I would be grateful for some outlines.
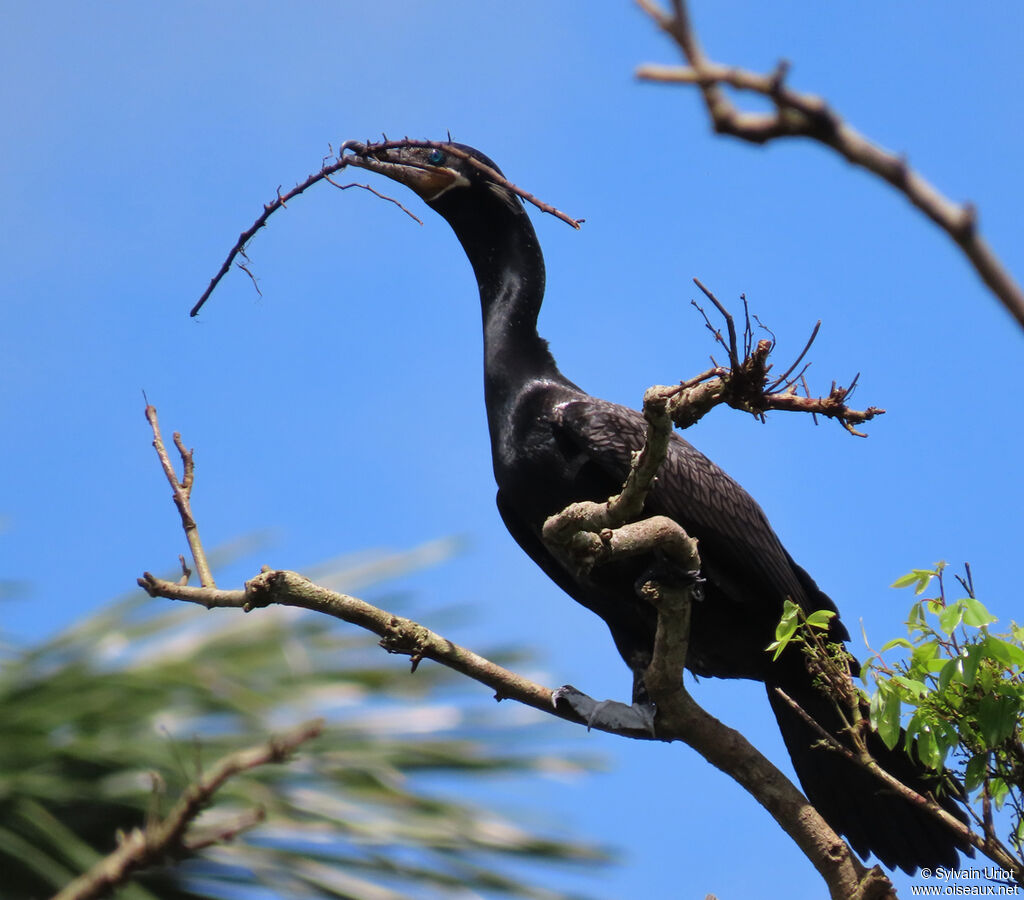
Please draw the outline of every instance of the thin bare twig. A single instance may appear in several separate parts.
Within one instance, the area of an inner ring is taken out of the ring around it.
[[[258,231],[266,225],[270,215],[278,209],[286,207],[286,203],[329,175],[346,167],[349,161],[345,158],[340,158],[329,164],[325,164],[318,173],[313,174],[286,194],[282,196],[278,187],[276,199],[263,207],[263,211],[250,227],[241,233],[219,269],[199,299],[190,310],[190,316],[196,316],[230,268],[235,259],[240,255],[244,255],[246,245]],[[255,283],[255,279],[249,269],[244,269],[250,277]]]
[[[348,184],[340,184],[332,179],[329,175],[324,175],[325,179],[332,185],[341,190],[347,190],[354,187],[366,190],[379,198],[393,203],[397,206],[411,218],[422,226],[423,221],[395,198],[391,197],[380,192],[370,185],[366,184],[353,182]]]
[[[822,323],[819,319],[815,325],[810,336],[803,349],[788,369],[767,387],[767,392],[773,392],[780,386],[786,383],[787,379],[797,367],[809,351],[815,340],[819,332]],[[806,370],[801,370],[801,373]]]
[[[698,278],[694,277],[693,281],[696,285],[715,306],[718,311],[726,321],[729,338],[727,345],[716,331],[716,336],[726,349],[729,355],[730,367],[735,371],[740,368],[740,360],[738,356],[736,332],[733,317],[715,296]],[[704,320],[708,322],[706,315]]]
[[[358,166],[360,158],[395,149],[408,149],[413,148],[438,149],[465,161],[496,183],[515,194],[541,211],[555,217],[578,230],[585,219],[572,217],[509,181],[502,173],[472,156],[465,150],[449,142],[444,142],[413,139],[407,137],[399,140],[387,140],[365,144],[348,140],[343,147],[354,151],[354,157],[348,157],[351,163]]]
[[[760,74],[710,61],[701,48],[684,0],[672,0],[670,13],[652,0],[637,0],[638,4],[677,45],[689,65],[685,66],[643,65],[636,72],[643,80],[696,85],[700,89],[714,131],[757,144],[788,137],[807,137],[832,148],[850,162],[890,183],[955,242],[985,284],[1016,320],[1024,327],[1024,291],[978,232],[976,210],[971,203],[955,204],[909,166],[906,157],[883,149],[850,126],[821,97],[792,91],[785,82],[789,66],[784,60],[769,74]],[[766,96],[775,106],[774,111],[766,113],[743,112],[736,107],[722,86]]]
[[[263,211],[249,228],[241,233],[219,269],[199,299],[190,310],[190,316],[196,316],[239,256],[245,257],[245,247],[258,231],[266,225],[269,218],[274,212],[287,206],[287,202],[323,180],[342,190],[359,187],[393,203],[422,226],[422,221],[399,201],[378,191],[370,185],[355,183],[343,185],[329,177],[350,165],[358,166],[362,158],[392,149],[419,147],[444,149],[448,153],[469,163],[494,181],[544,212],[553,215],[578,230],[584,219],[574,219],[507,180],[500,172],[472,157],[465,151],[451,143],[408,139],[390,141],[386,139],[378,142],[344,141],[336,157],[324,156],[322,168],[282,196],[279,186],[275,200],[263,206]],[[256,285],[256,278],[246,264],[239,265]]]
[[[209,588],[216,588],[215,582],[202,545],[197,525],[191,511],[190,496],[194,480],[194,467],[193,452],[185,447],[178,432],[173,433],[173,439],[183,464],[183,479],[179,480],[163,441],[158,422],[156,409],[147,402],[145,414],[153,433],[153,444],[168,482],[172,488],[173,496],[202,586]],[[188,570],[182,558],[183,577],[188,578]]]
[[[846,403],[858,380],[846,388],[833,384],[827,397],[812,397],[803,378],[806,365],[795,377],[789,377],[808,351],[819,330],[820,321],[815,327],[809,340],[795,361],[782,376],[769,385],[768,374],[771,369],[768,359],[775,346],[774,340],[761,339],[752,349],[750,315],[745,302],[744,357],[740,359],[736,329],[732,316],[714,294],[695,277],[693,281],[715,306],[727,323],[728,341],[712,324],[705,310],[695,301],[691,301],[703,317],[707,328],[726,351],[730,361],[730,367],[716,366],[697,377],[673,386],[658,386],[648,390],[668,399],[668,415],[679,428],[688,428],[718,405],[724,403],[736,409],[750,413],[763,421],[765,412],[771,410],[802,412],[835,419],[852,435],[862,437],[868,436],[854,427],[885,413],[884,409],[872,407],[862,410],[851,409]],[[803,386],[805,397],[797,394],[798,384]]]
[[[135,829],[125,836],[116,850],[98,862],[87,872],[75,879],[54,896],[53,900],[92,900],[104,896],[127,880],[131,873],[230,839],[262,821],[265,814],[261,808],[241,814],[230,822],[190,834],[190,827],[198,815],[211,801],[218,790],[232,777],[266,764],[284,762],[302,744],[319,735],[323,729],[323,720],[314,720],[255,747],[234,752],[218,760],[209,771],[198,778],[186,789],[165,818],[152,821],[143,829]]]

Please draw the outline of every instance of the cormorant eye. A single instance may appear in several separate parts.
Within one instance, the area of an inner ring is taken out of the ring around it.
[[[444,163],[446,159],[446,154],[439,149],[434,148],[430,151],[427,157],[427,161],[432,165],[440,165]]]

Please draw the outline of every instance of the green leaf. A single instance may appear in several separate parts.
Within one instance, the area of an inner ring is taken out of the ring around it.
[[[911,607],[908,617],[907,626],[909,634],[913,635],[919,632],[926,633],[928,629],[926,618],[921,603],[915,602]]]
[[[986,694],[980,701],[978,707],[978,725],[987,748],[995,748],[1014,733],[1020,711],[1020,701],[1017,697],[992,694]]]
[[[948,635],[953,632],[963,619],[964,609],[959,601],[945,607],[938,612],[939,625],[942,631]]]
[[[784,603],[783,612],[775,631],[776,640],[765,649],[774,651],[773,660],[777,660],[781,654],[796,635],[799,625],[799,615],[800,607],[788,599]]]
[[[915,572],[911,572],[900,577],[890,585],[891,588],[900,589],[917,583],[919,579],[917,574]]]
[[[964,661],[962,657],[954,657],[946,662],[942,667],[939,673],[938,684],[938,690],[943,693],[952,681],[963,681],[963,673]]]
[[[900,647],[913,650],[914,644],[904,638],[895,638],[885,643],[881,648],[882,652],[886,651],[895,647]]]
[[[1000,777],[993,777],[988,782],[988,787],[991,798],[997,809],[1001,809],[1006,800],[1010,794],[1010,790],[1004,779]]]
[[[931,580],[938,573],[933,570],[914,569],[909,573],[897,579],[890,587],[901,588],[915,585],[915,595],[920,595],[928,586]]]
[[[981,643],[984,655],[990,659],[996,660],[1007,665],[1019,668],[1024,668],[1024,649],[988,634]]]
[[[981,602],[973,598],[965,598],[957,602],[963,606],[964,612],[964,623],[973,627],[982,627],[997,621],[997,618],[991,614]]]
[[[901,706],[899,696],[886,682],[879,684],[879,689],[872,695],[870,703],[870,719],[872,727],[876,730],[886,747],[891,750],[895,748],[899,740],[900,734],[900,714]]]
[[[965,769],[964,783],[968,792],[972,792],[981,786],[987,774],[989,753],[987,751],[978,754],[971,758]]]
[[[945,758],[949,752],[960,745],[960,735],[956,728],[941,715],[932,708],[928,718],[930,730],[934,734],[937,746],[942,758],[940,764],[937,768],[945,766]]]
[[[984,644],[973,644],[966,649],[963,670],[963,682],[967,688],[972,688],[975,683],[979,663],[985,654]]]
[[[917,645],[912,653],[907,669],[908,675],[919,681],[926,677],[929,673],[940,671],[946,660],[942,654],[942,646],[936,641],[927,641]]]
[[[938,743],[933,732],[925,730],[919,737],[917,745],[918,757],[923,763],[931,769],[937,771],[944,767],[945,755]]]
[[[923,682],[902,676],[898,675],[891,679],[904,688],[907,693],[914,698],[917,699],[928,694],[930,689]]]
[[[829,626],[830,620],[836,616],[836,612],[829,610],[816,610],[807,617],[807,624],[811,627],[821,630],[827,630]]]

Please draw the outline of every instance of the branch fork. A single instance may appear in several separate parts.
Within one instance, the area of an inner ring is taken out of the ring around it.
[[[640,590],[659,611],[653,659],[644,676],[648,694],[658,711],[655,733],[597,725],[601,730],[639,739],[684,742],[745,787],[795,841],[826,880],[833,898],[891,897],[891,885],[878,868],[868,870],[812,808],[790,781],[740,734],[708,714],[690,696],[681,683],[688,639],[692,588],[650,582]],[[295,572],[265,568],[240,591],[191,586],[145,573],[138,582],[150,595],[201,604],[207,608],[233,608],[248,611],[275,604],[315,610],[377,633],[385,650],[410,655],[413,671],[422,659],[432,659],[493,689],[497,700],[510,699],[578,724],[586,724],[582,717],[564,704],[555,705],[555,692],[494,663],[415,622],[379,609],[357,598],[327,590]],[[629,476],[621,493],[607,503],[567,510],[565,520],[548,524],[557,536],[570,535],[585,518],[600,524],[596,535],[609,554],[640,552],[641,547],[673,554],[684,571],[700,567],[695,544],[675,522],[659,517],[630,523],[627,519],[639,513],[664,455],[671,429],[664,397],[654,396],[644,405],[649,424],[646,446],[634,454]],[[156,429],[155,409],[149,423]]]

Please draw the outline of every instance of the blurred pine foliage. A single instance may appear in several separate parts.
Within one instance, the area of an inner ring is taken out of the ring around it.
[[[186,900],[267,897],[387,900],[404,897],[563,897],[536,884],[538,864],[606,861],[606,851],[573,839],[542,834],[488,808],[426,787],[430,776],[466,778],[536,772],[579,773],[591,765],[583,758],[536,751],[547,744],[542,716],[495,715],[487,693],[439,666],[425,664],[410,678],[407,661],[385,657],[372,636],[318,615],[272,607],[247,615],[134,597],[116,601],[37,647],[6,651],[0,666],[0,895],[7,900],[46,898],[115,847],[116,833],[143,824],[148,812],[166,810],[203,764],[307,719],[326,715],[329,729],[286,765],[266,766],[228,783],[200,825],[262,804],[268,821],[230,844],[213,847],[179,864],[141,874],[116,895],[123,900]],[[350,590],[443,557],[452,548],[436,543],[402,554],[343,561],[317,573],[317,581]]]

